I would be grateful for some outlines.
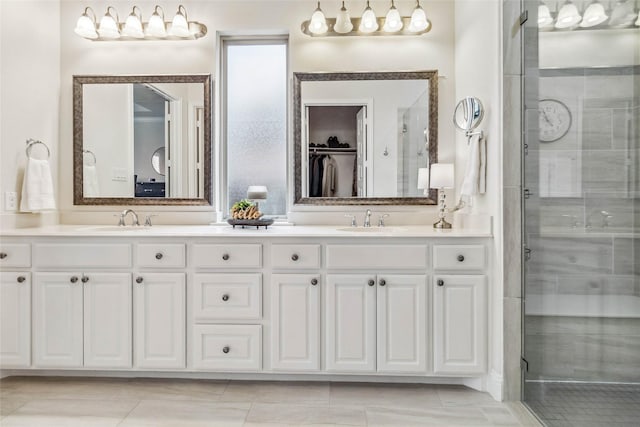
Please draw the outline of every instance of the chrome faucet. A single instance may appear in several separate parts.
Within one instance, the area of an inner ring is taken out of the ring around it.
[[[371,227],[371,220],[370,222],[371,213],[372,213],[370,209],[367,209],[365,215],[363,227]]]
[[[124,226],[126,225],[125,221],[126,217],[129,213],[131,213],[133,221],[132,222],[132,226],[140,226],[138,216],[134,210],[130,209],[124,209],[120,215],[118,225],[120,226]]]

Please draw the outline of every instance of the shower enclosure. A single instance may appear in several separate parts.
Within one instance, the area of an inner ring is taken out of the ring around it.
[[[638,425],[640,414],[640,24],[637,19],[638,5],[631,0],[603,2],[605,18],[596,14],[591,1],[574,1],[578,15],[570,26],[564,19],[573,11],[563,8],[565,1],[546,0],[542,3],[524,2],[533,24],[526,27],[523,39],[523,136],[523,213],[525,256],[523,275],[523,359],[524,401],[546,426],[609,426]]]
[[[418,169],[429,167],[428,132],[429,127],[428,92],[424,91],[409,108],[398,110],[398,184],[397,197],[414,197],[423,195],[423,190],[418,188]]]

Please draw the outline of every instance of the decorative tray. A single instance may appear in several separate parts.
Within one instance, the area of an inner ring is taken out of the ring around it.
[[[247,226],[254,226],[258,229],[263,226],[266,228],[274,222],[274,218],[262,218],[250,220],[248,219],[232,219],[230,218],[226,221],[235,228],[237,226],[241,226],[243,229]]]

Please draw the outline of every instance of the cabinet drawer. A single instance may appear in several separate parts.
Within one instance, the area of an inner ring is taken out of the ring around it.
[[[258,244],[198,244],[193,246],[193,257],[195,268],[260,268],[262,264],[262,247]]]
[[[131,267],[132,250],[130,244],[94,244],[34,244],[34,262],[37,267],[60,268],[126,268]]]
[[[195,322],[206,322],[210,320],[231,319],[260,319],[262,303],[262,274],[196,274],[194,282],[193,302]]]
[[[332,269],[384,269],[388,270],[407,269],[425,269],[427,266],[427,249],[426,245],[327,245],[327,268]]]
[[[486,265],[485,252],[485,247],[482,245],[435,245],[433,249],[433,267],[437,270],[480,270],[484,269]]]
[[[137,247],[137,263],[139,267],[146,268],[181,268],[185,267],[185,244],[139,244]]]
[[[4,268],[9,267],[13,268],[24,267],[31,267],[31,249],[29,244],[0,244],[0,268]]]
[[[262,346],[261,325],[194,325],[194,348],[193,365],[197,369],[220,371],[257,371],[261,369],[262,359]]]
[[[303,269],[320,268],[320,245],[308,244],[273,244],[271,251],[271,261],[273,268],[294,269]]]

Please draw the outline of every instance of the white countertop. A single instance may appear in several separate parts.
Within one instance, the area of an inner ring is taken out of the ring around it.
[[[265,228],[248,227],[243,229],[239,227],[234,228],[226,224],[213,224],[211,225],[155,225],[151,227],[141,226],[137,227],[129,226],[122,227],[105,225],[61,225],[46,227],[10,229],[1,231],[0,236],[11,237],[73,236],[78,237],[96,236],[105,237],[129,236],[196,237],[350,237],[354,238],[383,237],[405,237],[455,238],[492,237],[490,230],[466,229],[436,230],[431,226],[390,226],[382,228],[374,227],[368,228],[358,227],[354,229],[349,227],[318,225],[283,225],[275,224]]]

